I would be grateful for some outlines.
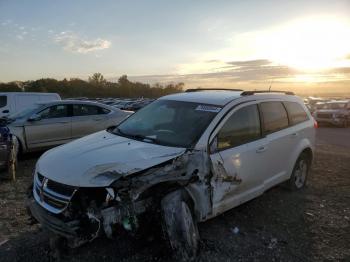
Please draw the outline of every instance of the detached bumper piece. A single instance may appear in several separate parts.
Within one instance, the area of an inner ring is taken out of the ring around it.
[[[77,232],[79,229],[79,221],[73,221],[66,223],[65,223],[61,220],[53,216],[46,211],[39,205],[38,205],[34,199],[29,200],[29,208],[32,214],[37,221],[45,228],[57,234],[66,238],[74,238],[78,237]]]

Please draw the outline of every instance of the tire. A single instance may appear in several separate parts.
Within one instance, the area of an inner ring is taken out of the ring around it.
[[[197,224],[195,220],[188,201],[184,195],[183,191],[176,191],[169,194],[163,198],[161,202],[162,216],[162,225],[164,234],[172,250],[176,261],[192,261],[196,258],[199,248],[199,236]]]
[[[288,188],[294,191],[302,189],[306,185],[307,179],[311,164],[311,160],[309,156],[305,153],[302,153],[297,160],[295,166],[294,166],[292,174],[288,182]]]

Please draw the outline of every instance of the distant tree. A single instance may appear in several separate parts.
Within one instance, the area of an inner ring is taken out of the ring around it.
[[[0,91],[3,92],[19,92],[23,91],[16,82],[10,82],[8,83],[0,83]]]
[[[89,83],[90,83],[97,86],[102,86],[106,85],[107,82],[104,77],[101,73],[95,73],[88,79]]]
[[[40,79],[33,81],[18,82],[0,83],[0,91],[5,92],[17,91],[18,92],[22,91],[31,92],[52,92],[60,94],[61,97],[91,97],[89,98],[98,97],[127,97],[131,98],[144,97],[154,98],[173,93],[182,92],[185,84],[181,83],[164,85],[158,83],[152,86],[151,85],[139,82],[133,82],[128,79],[127,75],[123,75],[119,78],[117,83],[108,81],[99,73],[94,73],[87,81],[77,78],[58,80],[50,78]]]

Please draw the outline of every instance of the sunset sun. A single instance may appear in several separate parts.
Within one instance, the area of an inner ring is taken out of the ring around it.
[[[346,66],[349,62],[344,59],[348,55],[350,43],[350,22],[334,17],[311,17],[291,22],[279,28],[272,30],[269,34],[264,35],[264,39],[258,39],[262,46],[263,50],[266,54],[272,61],[292,67],[300,70],[311,71],[315,71],[327,69],[334,67]]]

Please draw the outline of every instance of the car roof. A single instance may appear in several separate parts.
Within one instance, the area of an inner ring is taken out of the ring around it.
[[[223,106],[230,102],[231,101],[240,97],[242,92],[240,91],[208,90],[209,91],[187,92],[174,94],[165,96],[160,99],[170,100],[199,103],[217,105]]]
[[[257,91],[257,93],[252,92],[248,91],[247,92],[241,91],[214,90],[208,90],[198,91],[194,92],[186,92],[169,95],[160,98],[160,99],[169,100],[200,103],[220,106],[224,106],[230,102],[234,100],[240,99],[244,99],[245,101],[250,100],[255,100],[278,99],[283,99],[290,98],[286,100],[295,100],[296,96],[289,94],[285,94],[278,91],[265,92],[261,92]]]

